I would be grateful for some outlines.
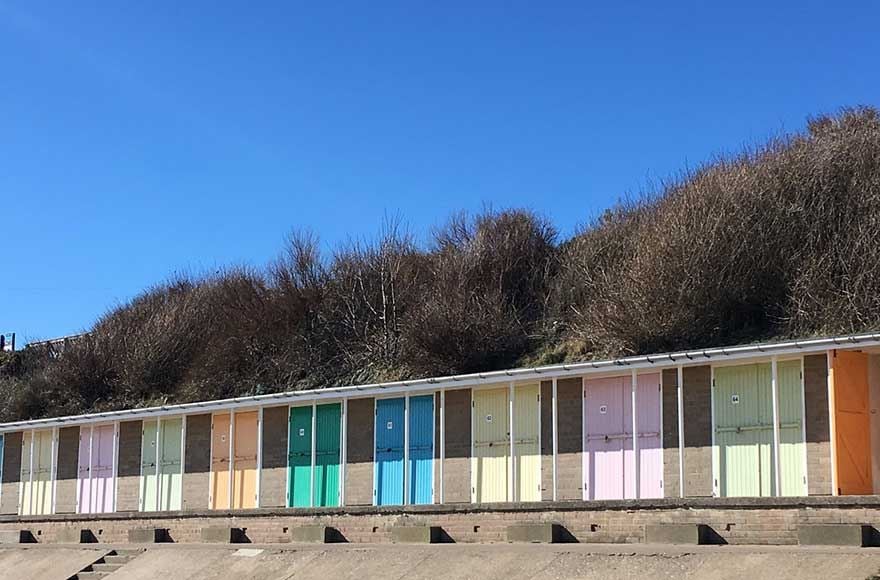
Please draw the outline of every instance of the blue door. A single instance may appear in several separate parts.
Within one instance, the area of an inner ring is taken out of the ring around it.
[[[381,399],[376,401],[376,413],[375,436],[376,443],[375,464],[375,489],[376,505],[402,505],[403,501],[404,433],[404,408],[405,402],[403,398]]]
[[[409,480],[408,501],[412,504],[433,504],[434,407],[434,395],[411,397],[409,403]]]

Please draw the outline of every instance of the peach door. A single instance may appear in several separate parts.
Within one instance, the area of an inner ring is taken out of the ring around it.
[[[213,415],[212,428],[211,486],[211,509],[229,509],[230,505],[229,485],[230,445],[229,437],[230,427],[230,414]]]
[[[864,495],[873,493],[870,441],[869,391],[868,386],[868,356],[858,352],[836,351],[832,356],[831,373],[833,390],[835,424],[836,462],[838,493],[842,495]]]
[[[258,412],[236,413],[234,417],[234,452],[233,475],[233,509],[256,508],[257,456],[257,444]]]

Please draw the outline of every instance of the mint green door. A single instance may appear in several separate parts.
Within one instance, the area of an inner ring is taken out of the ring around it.
[[[315,491],[314,506],[319,507],[335,507],[339,505],[339,494],[341,403],[317,405],[316,413],[315,470]]]
[[[182,419],[178,418],[161,421],[159,469],[159,482],[160,498],[158,507],[159,511],[181,510],[182,482],[182,450],[181,446],[182,438]]]
[[[776,495],[773,444],[772,368],[770,363],[718,367],[714,371],[715,381],[713,386],[715,443],[713,447],[713,463],[717,493],[723,497],[751,497]],[[781,495],[805,495],[805,447],[803,433],[803,407],[800,360],[778,362],[777,369],[779,406]]]
[[[143,421],[142,434],[141,463],[141,470],[139,496],[140,511],[157,511],[157,492],[158,488],[157,467],[156,463],[158,459],[157,446],[157,421]]]
[[[311,453],[312,407],[307,407],[294,407],[290,408],[289,425],[288,474],[288,507],[311,507]]]

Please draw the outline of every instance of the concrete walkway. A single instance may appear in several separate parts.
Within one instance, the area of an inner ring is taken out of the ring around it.
[[[479,545],[274,545],[209,546],[205,545],[155,545],[106,578],[110,580],[143,580],[161,578],[180,580],[237,580],[342,579],[424,580],[440,578],[486,580],[518,580],[647,578],[656,579],[697,578],[711,580],[742,578],[753,580],[817,579],[864,579],[880,572],[880,549],[717,546],[679,548],[644,545],[522,545],[504,544]],[[64,574],[77,564],[95,556],[95,549],[47,546],[0,549],[0,570],[11,573],[0,578],[67,580]]]

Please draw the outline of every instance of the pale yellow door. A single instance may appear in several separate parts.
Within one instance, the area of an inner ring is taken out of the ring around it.
[[[508,486],[508,474],[510,453],[508,395],[508,387],[492,389],[473,390],[473,443],[472,474],[472,491],[473,501],[477,503],[511,501]]]
[[[538,384],[515,386],[514,405],[514,439],[516,483],[515,492],[515,501],[523,502],[542,501],[541,489],[540,423],[540,392]]]

